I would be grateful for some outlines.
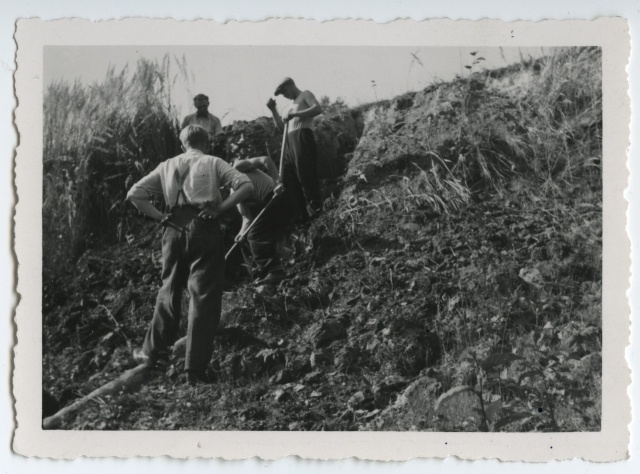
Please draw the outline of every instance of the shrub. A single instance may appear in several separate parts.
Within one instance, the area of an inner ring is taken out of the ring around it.
[[[113,241],[124,237],[131,224],[130,219],[133,209],[125,205],[124,200],[128,187],[162,161],[179,152],[178,125],[176,111],[171,103],[170,60],[166,55],[161,62],[140,59],[132,75],[126,67],[118,74],[113,68],[109,69],[103,82],[87,86],[80,83],[55,82],[48,87],[44,99],[44,132],[43,229],[44,271],[62,269],[73,261],[92,243]]]

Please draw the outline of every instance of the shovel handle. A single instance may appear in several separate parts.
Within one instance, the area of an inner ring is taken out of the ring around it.
[[[275,194],[271,199],[252,221],[246,230],[234,244],[230,249],[225,256],[225,261],[226,261],[235,248],[242,242],[256,222],[260,219],[263,214],[272,203],[274,200]]]
[[[283,169],[284,157],[287,139],[289,122],[287,121],[284,125],[284,129],[282,143],[280,159],[279,168],[280,179],[282,180],[283,178]]]

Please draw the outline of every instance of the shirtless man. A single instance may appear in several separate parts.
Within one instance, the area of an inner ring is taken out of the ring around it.
[[[282,118],[277,110],[275,100],[270,99],[267,105],[271,112],[276,126],[283,132],[284,122],[288,122],[288,130],[287,145],[284,158],[282,181],[285,187],[291,194],[300,214],[302,222],[306,222],[310,219],[317,217],[322,210],[322,197],[317,174],[317,148],[313,132],[313,118],[322,113],[322,107],[312,93],[307,90],[303,91],[299,89],[291,78],[285,77],[276,88],[274,95],[282,95],[293,102]]]
[[[217,156],[221,156],[221,150],[218,149],[225,134],[219,118],[208,112],[208,108],[210,104],[208,96],[201,94],[197,94],[193,100],[197,112],[186,116],[183,121],[181,126],[181,130],[190,125],[198,125],[202,127],[208,132],[210,139],[210,147],[209,152]]]

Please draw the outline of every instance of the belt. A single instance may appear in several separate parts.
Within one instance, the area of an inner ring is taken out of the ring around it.
[[[166,206],[166,211],[169,212],[174,209],[191,209],[195,210],[200,211],[204,210],[207,206],[206,205],[190,204],[184,203],[179,205],[171,206]]]

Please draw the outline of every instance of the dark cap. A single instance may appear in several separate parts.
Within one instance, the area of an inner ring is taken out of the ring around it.
[[[289,77],[284,77],[280,82],[275,91],[274,95],[277,96],[282,93],[284,88],[288,85],[290,84],[294,84],[294,81]]]

